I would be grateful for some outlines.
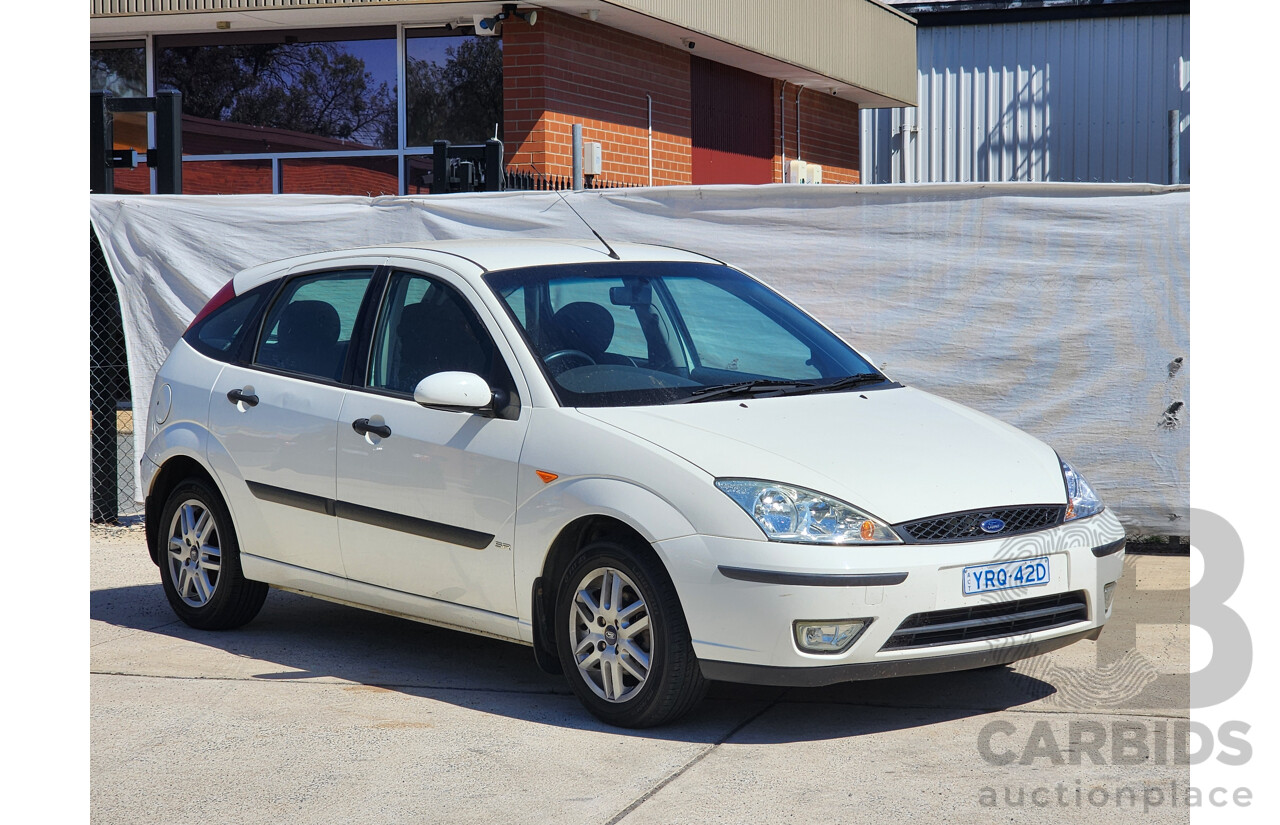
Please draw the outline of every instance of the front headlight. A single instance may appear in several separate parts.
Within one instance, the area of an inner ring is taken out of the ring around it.
[[[1065,521],[1083,518],[1095,515],[1103,511],[1104,506],[1097,495],[1086,481],[1072,468],[1070,464],[1060,458],[1060,462],[1066,488],[1068,501],[1066,510]]]
[[[900,539],[888,525],[851,505],[805,488],[765,481],[745,479],[719,479],[714,483],[755,520],[770,541],[841,545],[902,543]]]

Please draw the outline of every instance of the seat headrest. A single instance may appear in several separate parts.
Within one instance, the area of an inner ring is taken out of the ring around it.
[[[282,313],[279,324],[279,335],[282,340],[302,340],[319,342],[336,343],[341,329],[341,322],[337,311],[328,303],[315,300],[303,300],[290,303]]]
[[[611,313],[600,305],[588,302],[575,302],[566,305],[554,314],[554,322],[566,340],[566,345],[571,348],[579,349],[592,355],[605,352],[613,338],[615,323]]]

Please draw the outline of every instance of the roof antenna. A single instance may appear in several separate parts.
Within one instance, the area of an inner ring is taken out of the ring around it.
[[[603,238],[577,211],[564,196],[559,189],[554,189],[556,193],[565,204],[584,224],[608,251],[608,256],[615,260],[620,260],[620,256],[616,252]],[[531,160],[530,165],[541,178],[547,180],[546,176],[537,167]]]

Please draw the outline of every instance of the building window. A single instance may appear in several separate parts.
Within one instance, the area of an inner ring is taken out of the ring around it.
[[[197,155],[394,149],[398,146],[396,107],[396,41],[393,27],[288,32],[248,32],[231,38],[202,35],[156,37],[158,87],[170,86],[183,92],[184,152]]]
[[[503,132],[502,40],[442,27],[404,29],[404,49],[398,48],[395,25],[325,29],[155,36],[150,50],[156,89],[172,88],[182,92],[183,121],[184,191],[189,194],[298,192],[375,195],[424,192],[433,141],[447,140],[455,144],[478,144]],[[144,41],[98,41],[91,47],[91,87],[120,96],[146,96],[148,52]],[[118,114],[114,117],[116,148],[147,149],[147,114]],[[115,171],[115,192],[150,192],[150,175],[143,163],[135,169]],[[406,83],[401,90],[397,77],[401,59]],[[407,129],[398,131],[402,113]]]
[[[501,38],[458,34],[449,29],[431,28],[406,30],[407,146],[429,146],[438,139],[460,144],[477,144],[496,136],[502,138],[503,106],[503,60]]]
[[[145,43],[141,41],[112,41],[94,43],[90,51],[91,61],[91,80],[90,87],[92,91],[106,91],[115,96],[128,97],[146,97],[146,68]]]

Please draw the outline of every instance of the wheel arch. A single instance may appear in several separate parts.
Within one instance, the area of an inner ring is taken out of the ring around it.
[[[660,555],[639,529],[618,517],[601,513],[594,513],[578,517],[563,527],[552,542],[544,559],[540,574],[534,580],[532,586],[532,614],[533,646],[537,663],[543,671],[553,674],[562,673],[557,650],[553,624],[556,608],[556,595],[561,577],[572,561],[584,547],[599,540],[611,540],[625,544],[650,557],[660,572],[670,580],[670,573]]]
[[[222,498],[226,503],[226,497],[217,481],[204,465],[191,455],[179,454],[167,459],[156,473],[145,499],[144,508],[144,530],[149,554],[153,562],[159,567],[160,515],[171,492],[184,480],[195,477],[207,482]]]

